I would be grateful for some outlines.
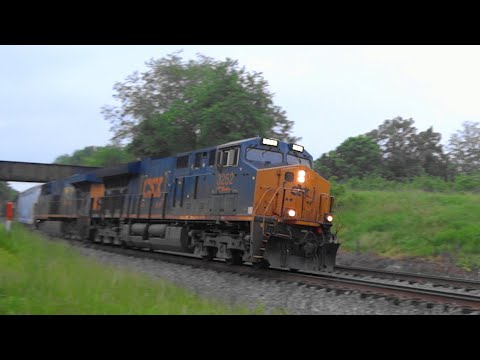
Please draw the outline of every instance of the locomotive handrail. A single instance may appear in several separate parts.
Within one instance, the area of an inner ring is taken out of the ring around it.
[[[277,187],[276,191],[275,192],[271,198],[266,208],[265,209],[264,216],[264,220],[265,222],[266,213],[268,209],[273,201],[273,200],[278,193],[279,191],[282,187]]]
[[[81,216],[82,206],[86,204],[87,199],[81,198],[71,198],[59,200],[38,202],[35,205],[36,216],[42,217],[55,215],[56,216],[60,216],[62,215],[70,217],[73,216]]]
[[[281,187],[277,187],[276,191],[275,192],[270,200],[270,201],[265,209],[264,216],[263,214],[262,229],[262,235],[265,236],[265,225],[266,213],[270,205],[273,201],[273,200],[279,191]]]
[[[125,212],[121,215],[127,219],[136,218],[140,218],[140,209],[143,205],[141,204],[148,204],[148,209],[147,218],[150,219],[151,217],[151,211],[154,198],[155,199],[163,199],[164,205],[165,208],[166,199],[168,191],[165,192],[161,191],[159,197],[153,197],[153,195],[146,197],[143,196],[143,193],[127,194],[120,194],[104,196],[97,198],[101,200],[106,199],[108,203],[108,199],[121,198],[127,201],[127,205],[125,209],[125,202],[122,206]],[[104,216],[106,212],[113,213],[111,209],[107,209],[102,207],[102,211],[98,210],[97,212],[101,212]],[[132,214],[132,209],[134,211]],[[119,209],[115,209],[116,211]],[[136,209],[133,208],[136,207]]]
[[[273,189],[272,187],[268,187],[264,193],[263,194],[253,212],[256,213],[256,211],[260,205],[260,204],[267,192]],[[274,195],[275,196],[279,189],[287,190],[291,190],[294,188],[289,188],[281,186],[279,187],[277,187],[277,189],[272,198],[269,204],[270,204],[273,199]],[[302,189],[295,189],[295,191],[304,192],[306,191]],[[267,208],[265,209],[265,213],[266,212],[269,206],[267,206]]]
[[[319,210],[317,214],[317,221],[319,221],[319,216],[321,219],[322,214],[321,211],[322,207],[323,197],[325,195],[329,197],[332,197],[327,193],[320,193],[320,199]]]
[[[279,186],[273,195],[267,207],[266,207],[264,215],[267,215],[265,214],[269,207],[269,206],[273,200],[274,196],[277,194],[280,189],[285,190],[292,190],[302,192],[304,193],[306,191],[302,189],[296,189],[287,187]],[[260,205],[261,201],[268,191],[273,190],[273,188],[272,187],[268,187],[260,199],[258,204],[257,205],[254,210],[254,213],[256,213],[256,211]],[[326,195],[329,196],[329,194],[327,193],[320,193],[320,200],[322,195]]]
[[[272,187],[268,187],[264,193],[263,194],[253,212],[254,215],[256,212],[256,211],[258,208],[260,204],[267,192],[273,189]]]

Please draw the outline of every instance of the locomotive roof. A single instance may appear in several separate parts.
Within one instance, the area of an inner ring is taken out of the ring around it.
[[[242,143],[251,141],[256,139],[260,139],[260,137],[253,137],[251,138],[238,140],[227,143],[220,144],[216,146],[206,147],[207,148],[194,149],[180,153],[175,154],[170,156],[175,157],[177,157],[189,154],[200,151],[203,151],[210,150],[222,147],[230,146],[234,146]]]
[[[250,141],[257,139],[260,139],[260,137],[253,137],[251,138],[245,139],[233,141],[231,142],[218,145],[217,147],[231,146],[238,145],[238,144]]]

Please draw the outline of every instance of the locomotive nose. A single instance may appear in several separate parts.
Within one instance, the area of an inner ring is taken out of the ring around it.
[[[265,169],[258,171],[257,176],[254,214],[257,219],[252,226],[252,237],[257,240],[260,245],[254,250],[256,256],[269,262],[273,266],[295,269],[325,270],[329,271],[333,270],[336,254],[339,244],[335,243],[330,231],[333,220],[331,209],[332,199],[329,194],[330,186],[328,182],[311,168],[302,164],[286,166],[281,168]]]
[[[305,225],[308,223],[313,226],[326,222],[325,214],[329,213],[327,204],[330,200],[328,182],[320,176],[313,170],[305,166],[299,165],[285,169],[284,180],[282,190],[283,195],[281,213],[285,222],[294,223],[301,223]],[[332,217],[330,222],[334,221]]]
[[[325,223],[324,215],[330,212],[330,198],[329,194],[330,186],[328,182],[312,169],[305,165],[300,164],[279,168],[272,168],[259,170],[257,174],[255,202],[254,203],[255,215],[277,217],[281,221],[296,224],[315,226]]]

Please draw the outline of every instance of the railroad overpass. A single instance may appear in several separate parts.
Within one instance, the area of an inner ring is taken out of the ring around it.
[[[78,166],[54,164],[5,161],[0,161],[0,181],[32,182],[41,183],[68,177],[75,174],[83,173],[98,169],[98,167]]]

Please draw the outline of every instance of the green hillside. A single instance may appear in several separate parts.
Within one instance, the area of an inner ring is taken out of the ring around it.
[[[401,191],[360,191],[348,190],[338,197],[336,213],[336,224],[340,228],[338,234],[344,250],[370,251],[382,255],[396,258],[407,256],[418,256],[433,258],[447,254],[453,256],[459,266],[469,269],[480,266],[480,194],[434,193],[417,190]]]

